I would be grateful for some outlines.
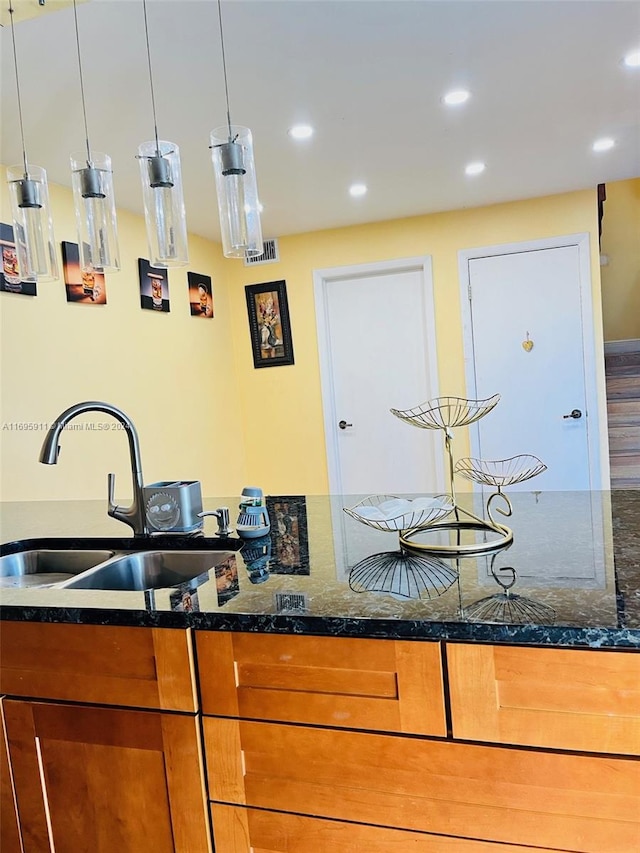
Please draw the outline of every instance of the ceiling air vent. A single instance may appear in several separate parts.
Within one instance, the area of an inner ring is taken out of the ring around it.
[[[263,242],[263,253],[259,255],[253,256],[248,258],[244,257],[244,262],[245,266],[251,266],[259,264],[265,264],[279,261],[278,243],[276,238],[273,239],[265,240]]]

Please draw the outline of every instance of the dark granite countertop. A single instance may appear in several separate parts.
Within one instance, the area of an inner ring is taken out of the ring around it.
[[[507,522],[514,532],[513,544],[495,553],[455,558],[401,552],[397,534],[376,531],[346,515],[342,508],[353,506],[359,498],[315,496],[269,498],[272,529],[270,537],[246,542],[203,537],[163,536],[146,540],[122,538],[123,525],[95,520],[105,511],[103,502],[3,505],[2,555],[29,548],[85,547],[119,551],[141,548],[187,550],[229,549],[231,553],[221,565],[169,589],[134,591],[44,588],[0,588],[0,617],[8,620],[164,627],[193,627],[202,629],[410,639],[435,639],[552,646],[640,649],[640,491],[559,493],[517,492],[510,495],[514,514]],[[459,502],[482,514],[480,498],[462,495]],[[233,505],[232,500],[209,499],[205,506]]]

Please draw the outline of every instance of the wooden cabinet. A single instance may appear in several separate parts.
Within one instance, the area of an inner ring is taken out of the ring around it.
[[[638,763],[632,759],[567,754],[466,744],[423,738],[216,718],[204,718],[205,745],[210,795],[215,801],[443,835],[589,853],[632,853],[640,848],[640,814],[638,792]]]
[[[3,622],[0,649],[0,690],[6,695],[156,709],[194,712],[197,708],[190,631],[182,630],[17,622]]]
[[[249,853],[261,851],[272,853],[371,853],[533,853],[532,848],[518,845],[503,844],[440,836],[409,831],[306,817],[284,813],[214,804],[211,809],[212,820],[216,828],[216,840],[222,853]],[[536,848],[536,853],[559,853],[553,848]]]
[[[624,652],[490,646],[467,644],[447,644],[447,655],[453,734],[456,738],[618,754],[640,755],[640,655]]]
[[[4,853],[21,853],[22,850],[10,768],[7,751],[4,718],[4,701],[0,697],[0,850]]]
[[[149,850],[158,853],[207,853],[210,849],[206,801],[201,770],[199,726],[196,716],[6,700],[4,706],[9,750],[25,853],[54,850],[58,853],[77,853],[82,850],[106,853]]]
[[[441,650],[440,643],[221,632],[196,632],[199,676],[203,713],[328,726],[446,736]]]

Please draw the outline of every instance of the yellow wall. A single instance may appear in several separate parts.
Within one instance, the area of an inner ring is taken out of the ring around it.
[[[140,310],[136,258],[147,254],[142,219],[121,211],[119,218],[122,272],[108,277],[108,305],[102,309],[66,304],[63,281],[39,285],[36,299],[2,293],[0,302],[2,329],[1,422],[50,421],[65,407],[82,399],[106,399],[127,411],[140,432],[145,482],[174,477],[200,479],[207,495],[238,494],[243,485],[254,484],[273,494],[299,493],[320,494],[328,490],[312,273],[314,269],[426,255],[433,259],[440,393],[464,396],[465,388],[457,261],[460,249],[583,232],[591,233],[596,346],[602,345],[596,190],[281,238],[279,263],[251,268],[222,257],[219,245],[191,237],[189,269],[213,276],[217,318],[206,321],[189,317],[185,269],[170,271],[171,313],[167,316]],[[56,468],[36,463],[43,433],[3,431],[0,436],[3,500],[99,498],[105,494],[106,472],[115,469],[120,479],[119,495],[128,481],[127,447],[122,435],[76,432],[64,435],[60,463]],[[246,284],[286,279],[295,354],[293,366],[253,369],[244,288]],[[56,239],[76,241],[70,192],[59,187],[51,188]],[[602,363],[597,361],[602,423],[606,424]],[[0,183],[2,221],[9,221],[4,179]],[[466,452],[462,440],[457,454]]]
[[[432,255],[435,302],[440,394],[465,396],[465,387],[457,254],[461,249],[585,232],[591,234],[591,256],[596,348],[602,350],[602,329],[598,251],[597,203],[595,189],[549,197],[287,237],[279,240],[280,263],[251,268],[233,267],[230,295],[245,434],[246,462],[250,479],[275,493],[325,493],[328,489],[312,272],[316,269],[425,255]],[[286,279],[296,365],[256,370],[252,367],[243,284]],[[602,358],[597,358],[601,424],[606,433],[606,418]],[[467,452],[462,440],[456,449],[459,457]],[[606,479],[608,470],[603,458],[603,475]]]
[[[139,433],[145,482],[177,478],[202,480],[206,495],[237,494],[245,483],[244,458],[239,422],[239,400],[234,365],[228,269],[218,244],[190,236],[190,265],[169,271],[170,314],[140,309],[137,259],[148,255],[143,219],[124,211],[118,212],[121,272],[106,276],[107,306],[95,306],[67,303],[63,280],[38,284],[38,297],[0,293],[1,364],[0,409],[0,491],[3,500],[85,499],[106,497],[106,473],[116,471],[117,496],[125,500],[130,491],[128,445],[123,432],[67,432],[62,435],[60,461],[56,467],[37,463],[44,431],[10,429],[11,424],[51,422],[66,407],[83,400],[104,400],[124,410],[133,419]],[[215,307],[214,320],[190,317],[186,269],[212,276]],[[71,192],[56,185],[50,187],[56,241],[77,242]],[[11,222],[4,172],[0,174],[0,221]],[[85,422],[110,422],[108,415],[85,416]]]
[[[607,183],[602,236],[602,253],[608,256],[608,264],[601,268],[603,307],[604,336],[606,341],[640,339],[640,177],[632,180]]]

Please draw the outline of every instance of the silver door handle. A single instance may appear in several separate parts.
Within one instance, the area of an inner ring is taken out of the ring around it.
[[[563,415],[563,419],[565,419],[569,418],[578,419],[582,417],[582,413],[579,409],[575,409],[569,414],[567,414]]]
[[[354,425],[350,423],[348,423],[344,420],[340,420],[338,424],[338,425],[341,430],[345,430],[346,428],[351,427]]]

